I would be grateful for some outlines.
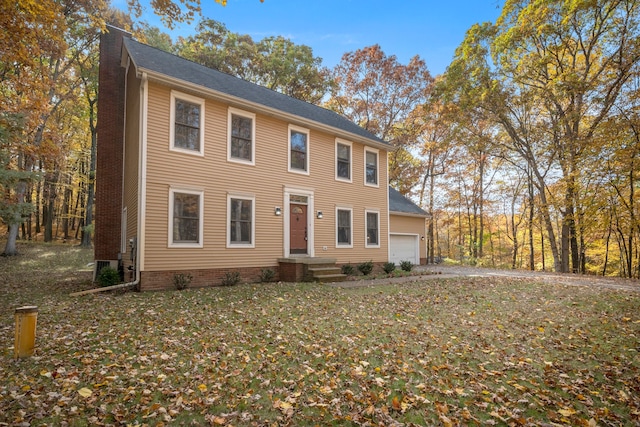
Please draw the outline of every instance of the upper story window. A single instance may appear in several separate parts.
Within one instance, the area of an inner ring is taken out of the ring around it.
[[[255,233],[255,197],[238,194],[228,194],[228,222],[227,247],[246,247],[251,248],[255,247],[254,235]]]
[[[169,247],[202,247],[202,241],[203,199],[203,192],[183,189],[170,189],[169,206],[170,231],[169,242]]]
[[[307,129],[289,126],[289,171],[298,173],[309,174],[309,132]]]
[[[170,146],[171,150],[200,155],[204,155],[204,113],[205,103],[203,99],[174,91],[171,91],[171,98],[170,123]]]
[[[378,186],[379,174],[379,159],[378,150],[373,149],[369,148],[365,148],[365,184],[372,186]]]
[[[352,230],[352,208],[336,208],[336,245],[339,247],[353,247]]]
[[[255,165],[255,114],[232,108],[229,108],[228,119],[228,160]]]
[[[350,142],[344,141],[340,141],[336,140],[336,179],[339,180],[351,182],[351,156],[352,146]]]
[[[379,232],[379,211],[370,210],[365,211],[366,229],[366,240],[365,247],[380,247]]]

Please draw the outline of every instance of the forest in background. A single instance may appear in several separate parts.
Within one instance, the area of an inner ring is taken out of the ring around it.
[[[448,259],[467,264],[629,277],[640,277],[640,170],[640,91],[640,4],[631,0],[506,1],[497,22],[472,25],[445,74],[431,77],[425,59],[416,56],[405,65],[376,45],[345,53],[337,66],[328,70],[310,48],[283,37],[269,37],[259,40],[228,30],[223,23],[198,16],[197,3],[191,1],[177,13],[168,1],[155,6],[169,27],[177,20],[198,19],[195,34],[173,40],[164,30],[141,23],[134,4],[132,17],[101,0],[22,0],[2,3],[0,14],[0,187],[3,193],[0,215],[7,229],[5,255],[15,254],[17,239],[91,243],[96,143],[100,124],[96,123],[98,40],[106,22],[131,31],[135,38],[156,47],[300,99],[332,109],[389,142],[394,147],[389,156],[389,183],[430,213],[425,241],[430,264]]]

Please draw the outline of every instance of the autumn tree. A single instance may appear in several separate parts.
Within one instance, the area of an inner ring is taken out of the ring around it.
[[[2,109],[24,117],[24,126],[20,138],[10,138],[13,143],[6,148],[16,160],[10,164],[19,171],[30,172],[38,165],[38,159],[51,159],[57,155],[61,140],[60,127],[56,123],[55,116],[62,105],[74,96],[79,79],[73,68],[80,54],[87,49],[100,30],[102,21],[101,15],[106,5],[102,0],[70,0],[66,1],[46,1],[31,5],[29,1],[15,4],[3,3],[2,19],[7,21],[2,26],[2,39],[14,41],[7,44],[8,48],[0,61],[0,73],[2,77],[1,96]],[[9,233],[4,254],[13,255],[16,251],[15,241],[18,233],[19,221],[9,222]],[[25,203],[29,196],[29,183],[25,179],[15,183],[14,191],[16,204]],[[42,171],[44,176],[55,176],[55,164],[49,163],[50,169]],[[48,188],[50,198],[55,198],[55,184]]]
[[[38,136],[41,115],[47,110],[49,100],[48,91],[51,87],[49,64],[39,60],[44,57],[57,59],[64,55],[66,44],[59,29],[64,23],[62,6],[53,1],[28,1],[20,2],[2,1],[0,8],[0,42],[4,48],[0,60],[0,111],[2,111],[2,158],[3,174],[11,174],[12,178],[4,181],[3,211],[13,213],[2,217],[10,228],[4,252],[5,256],[17,254],[16,243],[20,224],[26,211],[27,201],[26,194],[29,186],[33,152],[28,141]]]
[[[418,115],[416,123],[422,127],[418,138],[420,152],[422,177],[420,185],[418,198],[420,206],[425,206],[428,214],[427,223],[426,242],[427,262],[433,264],[436,260],[435,250],[436,246],[436,217],[437,182],[444,177],[449,163],[454,137],[454,120],[447,107],[437,99],[431,97],[428,103],[417,107],[412,114]]]
[[[472,27],[456,53],[454,61],[447,72],[447,88],[453,100],[466,108],[475,109],[503,128],[510,138],[510,150],[529,164],[542,202],[549,243],[553,253],[556,271],[578,271],[580,263],[576,206],[582,162],[591,151],[594,134],[612,109],[624,84],[638,67],[639,52],[638,4],[634,1],[615,0],[596,2],[581,2],[558,0],[547,2],[533,2],[522,0],[506,1],[502,14],[495,25],[489,23]],[[549,170],[554,177],[559,174],[564,195],[552,201],[548,199]],[[561,213],[560,247],[556,247],[556,236],[549,209],[555,209]]]
[[[234,33],[228,30],[224,24],[211,19],[203,19],[199,24],[194,35],[179,39],[171,48],[173,52],[185,58],[201,64],[255,83],[296,98],[312,103],[319,103],[328,91],[331,84],[328,69],[321,65],[322,59],[314,56],[311,48],[304,45],[298,45],[283,36],[268,37],[255,42],[250,35]],[[159,44],[166,46],[166,39],[150,28],[146,32]]]
[[[335,85],[327,106],[384,140],[390,142],[398,151],[389,154],[389,182],[405,194],[417,184],[421,173],[419,164],[410,148],[416,146],[421,127],[418,116],[411,113],[425,102],[433,80],[424,61],[418,56],[413,57],[406,65],[399,63],[395,55],[387,56],[378,44],[342,55],[341,61],[333,70]]]
[[[201,15],[201,0],[151,0],[149,3],[155,14],[159,16],[163,22],[168,28],[173,29],[177,23],[185,22],[190,23],[197,16]],[[138,19],[143,13],[144,9],[140,0],[128,0],[129,9]],[[215,2],[223,6],[227,6],[227,0],[215,0]],[[261,4],[265,0],[260,0]]]

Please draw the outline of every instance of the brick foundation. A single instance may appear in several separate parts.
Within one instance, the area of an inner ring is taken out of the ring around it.
[[[224,269],[206,269],[177,271],[161,271],[141,272],[140,291],[171,290],[175,290],[173,279],[175,274],[190,274],[193,278],[188,288],[197,288],[218,286],[222,286],[222,281],[227,273],[240,272],[240,283],[259,283],[262,269],[269,268],[276,273],[273,281],[280,280],[279,268],[275,266],[269,267],[257,267],[237,269],[232,268]]]

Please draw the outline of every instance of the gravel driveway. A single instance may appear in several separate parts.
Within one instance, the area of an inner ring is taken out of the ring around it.
[[[502,270],[487,268],[464,266],[427,265],[429,266],[418,266],[414,271],[425,274],[406,277],[390,278],[367,280],[355,280],[336,283],[331,285],[346,288],[350,287],[367,286],[385,283],[404,283],[419,280],[434,280],[459,277],[499,277],[528,278],[547,283],[560,284],[575,286],[591,286],[626,291],[640,292],[640,281],[632,279],[560,273],[522,270]]]

